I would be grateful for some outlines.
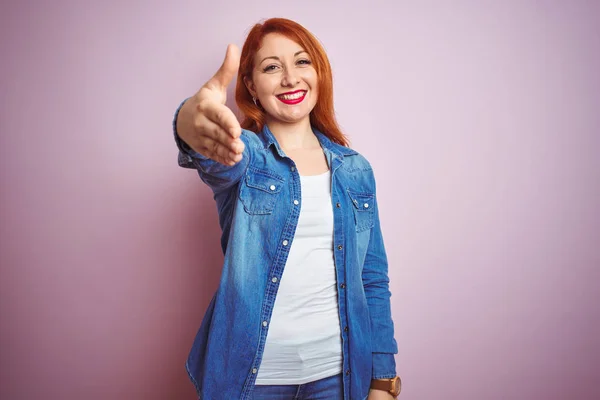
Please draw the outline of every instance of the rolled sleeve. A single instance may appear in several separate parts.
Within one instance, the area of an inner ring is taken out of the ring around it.
[[[372,353],[372,379],[386,379],[395,377],[397,375],[396,371],[396,367],[395,358],[394,354],[388,353]]]
[[[372,370],[372,379],[379,379],[396,377],[396,367],[394,355],[398,353],[398,347],[394,335],[394,325],[391,314],[391,293],[389,289],[388,263],[379,218],[378,205],[376,200],[374,206],[375,219],[370,238],[362,274],[363,284],[369,310],[371,326]]]

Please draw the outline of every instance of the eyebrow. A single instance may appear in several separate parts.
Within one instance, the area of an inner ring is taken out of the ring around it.
[[[279,57],[275,56],[268,56],[270,57],[266,57],[262,60],[261,60],[260,64],[262,64],[265,60],[270,59],[274,59],[280,61]],[[294,54],[294,58],[295,57],[302,53],[306,53],[306,51],[304,50],[300,50]]]

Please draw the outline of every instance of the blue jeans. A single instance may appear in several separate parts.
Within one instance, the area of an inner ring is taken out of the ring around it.
[[[253,392],[253,400],[339,400],[343,399],[343,381],[342,374],[299,385],[255,385]]]

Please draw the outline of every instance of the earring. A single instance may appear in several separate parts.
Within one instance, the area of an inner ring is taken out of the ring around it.
[[[257,103],[257,99],[253,96],[252,98],[255,105],[256,106],[258,107]]]

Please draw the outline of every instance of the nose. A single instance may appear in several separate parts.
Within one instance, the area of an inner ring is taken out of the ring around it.
[[[286,68],[283,73],[282,76],[282,83],[281,81],[282,86],[287,87],[293,87],[299,83],[299,79],[298,76],[293,68],[292,69]]]

